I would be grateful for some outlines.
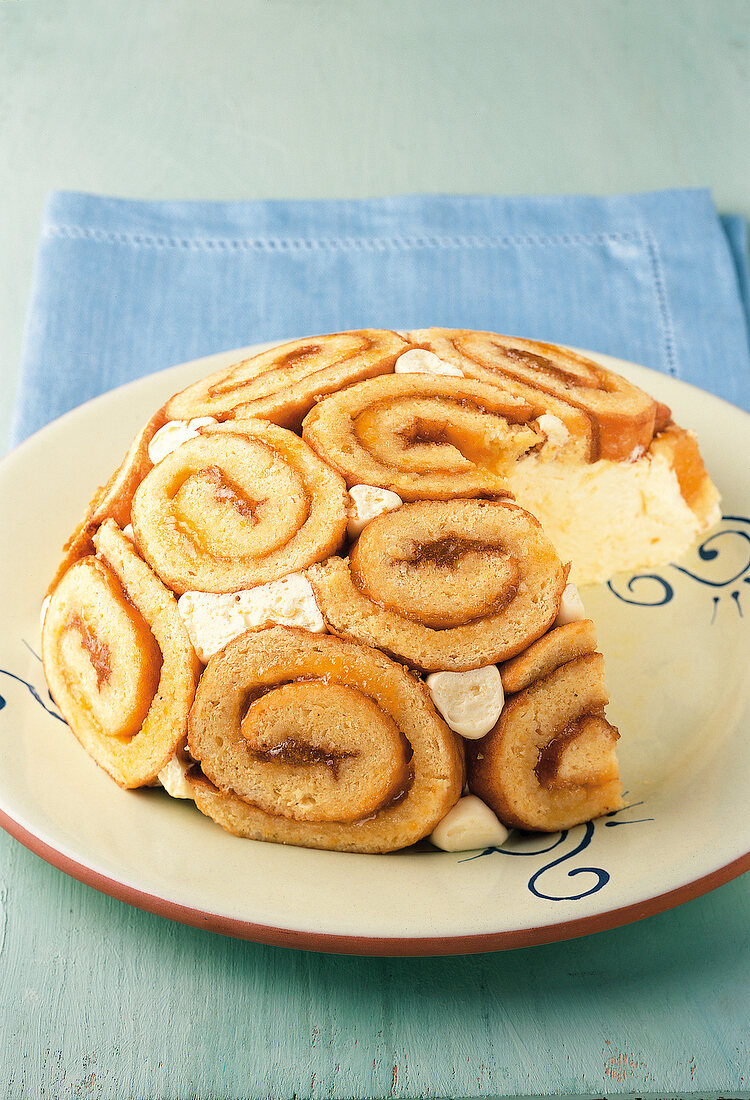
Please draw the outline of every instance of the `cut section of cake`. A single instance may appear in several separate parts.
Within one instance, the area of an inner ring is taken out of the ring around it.
[[[410,343],[425,349],[471,378],[496,386],[533,406],[531,425],[542,435],[539,445],[529,448],[505,473],[515,500],[538,517],[562,559],[571,563],[571,580],[580,585],[607,581],[615,572],[648,569],[679,558],[720,518],[719,495],[705,469],[694,433],[675,424],[668,408],[619,375],[571,349],[483,332],[429,329],[408,333]]]

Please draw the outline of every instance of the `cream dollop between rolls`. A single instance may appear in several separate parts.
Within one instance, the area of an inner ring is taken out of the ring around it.
[[[501,714],[504,698],[501,676],[496,665],[463,672],[439,671],[428,675],[426,679],[434,704],[449,726],[462,737],[470,739],[480,739],[493,728]]]
[[[194,800],[193,789],[187,777],[187,773],[192,765],[175,753],[159,773],[157,777],[160,784],[171,797],[177,799]]]
[[[178,609],[199,658],[205,663],[229,642],[247,630],[256,629],[270,623],[301,627],[313,633],[325,632],[325,623],[316,602],[309,581],[299,573],[246,590],[230,593],[185,592],[178,600]]]
[[[348,513],[348,524],[347,531],[350,538],[355,538],[361,534],[367,523],[378,516],[397,509],[403,504],[401,497],[396,493],[381,487],[363,484],[358,484],[350,487],[349,492],[351,503]]]
[[[182,420],[170,421],[157,430],[148,445],[148,452],[151,462],[156,465],[185,442],[200,435],[201,428],[217,424],[215,417],[200,417],[186,421]]]
[[[395,373],[412,374],[426,374],[459,377],[463,377],[463,370],[445,361],[432,352],[424,349],[413,349],[401,355],[396,361],[394,369]]]
[[[467,795],[462,797],[434,829],[429,838],[432,844],[446,852],[460,852],[489,847],[500,847],[509,836],[509,832],[489,807],[475,795]]]

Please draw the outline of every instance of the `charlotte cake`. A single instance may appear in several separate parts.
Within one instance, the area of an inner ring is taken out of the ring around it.
[[[652,568],[683,553],[718,517],[718,495],[704,468],[694,435],[674,424],[668,409],[621,377],[567,349],[485,333],[432,329],[409,333],[369,330],[310,338],[273,348],[187,388],[155,411],[71,537],[50,590],[43,626],[43,663],[53,697],[83,747],[124,788],[161,783],[233,833],[255,839],[355,852],[389,852],[428,837],[449,851],[502,842],[508,827],[556,832],[623,806],[616,754],[617,731],[607,720],[604,662],[574,585],[602,581],[619,569]]]

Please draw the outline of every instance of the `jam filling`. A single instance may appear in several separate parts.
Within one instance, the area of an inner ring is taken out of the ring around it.
[[[330,771],[337,782],[342,761],[360,756],[358,751],[328,750],[289,737],[269,749],[253,749],[252,754],[253,758],[261,762],[276,760],[292,766],[306,766],[318,764],[324,764]]]
[[[564,369],[543,356],[525,350],[496,345],[506,358],[532,368],[535,372],[548,377],[560,383],[567,388],[584,388],[609,392],[612,388],[607,386],[601,376],[596,373],[592,367],[588,368],[589,373],[588,377]]]
[[[568,724],[560,733],[540,749],[537,763],[535,769],[535,773],[541,786],[550,789],[558,786],[558,771],[564,753],[568,746],[585,732],[592,718],[598,718],[606,722],[603,711],[595,711],[584,715]]]
[[[277,369],[292,366],[307,359],[313,358],[321,353],[322,349],[321,344],[310,344],[292,350],[274,361],[269,369]]]
[[[415,542],[412,555],[406,559],[408,564],[423,563],[428,562],[441,568],[454,569],[466,554],[473,553],[501,552],[501,548],[495,544],[487,541],[461,538],[454,536],[447,536],[432,542]]]
[[[448,438],[445,426],[441,427],[417,416],[410,425],[398,432],[399,438],[408,446],[424,444],[431,445],[444,444],[448,442]]]
[[[108,683],[112,672],[111,653],[109,646],[99,640],[84,620],[76,613],[68,622],[68,628],[78,631],[83,647],[86,651],[97,678],[97,687],[100,691],[103,684]]]
[[[217,500],[225,502],[235,509],[241,517],[252,522],[258,522],[255,512],[260,502],[251,500],[240,490],[231,483],[224,472],[216,465],[197,472],[210,482]]]

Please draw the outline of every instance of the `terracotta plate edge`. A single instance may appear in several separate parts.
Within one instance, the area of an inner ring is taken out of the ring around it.
[[[0,826],[21,844],[50,865],[97,891],[142,910],[193,927],[266,945],[337,954],[380,957],[440,956],[495,952],[561,941],[612,929],[668,910],[711,891],[750,870],[750,852],[689,883],[639,902],[586,917],[546,925],[493,933],[470,934],[463,936],[385,937],[322,933],[269,926],[208,912],[165,899],[121,882],[78,862],[39,838],[0,810]]]

